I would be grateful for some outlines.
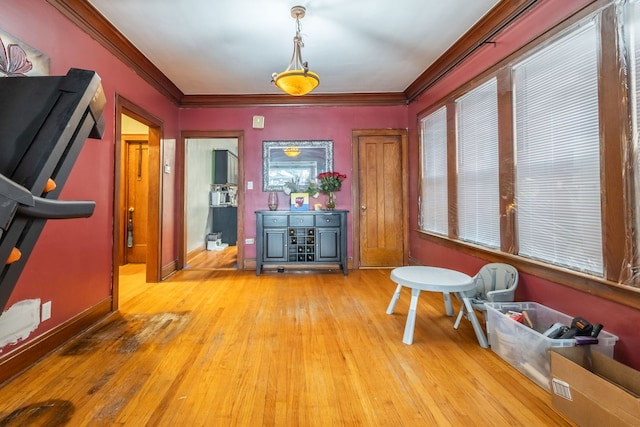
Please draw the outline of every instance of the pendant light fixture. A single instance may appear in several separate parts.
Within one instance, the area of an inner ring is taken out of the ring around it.
[[[286,70],[280,73],[273,73],[272,77],[272,81],[275,85],[288,94],[296,96],[304,95],[310,92],[318,86],[319,82],[319,77],[316,73],[309,71],[308,63],[301,60],[301,49],[304,45],[300,32],[301,28],[299,20],[305,16],[306,9],[301,6],[294,6],[291,10],[291,15],[296,21],[296,34],[293,39],[294,49],[291,60]]]

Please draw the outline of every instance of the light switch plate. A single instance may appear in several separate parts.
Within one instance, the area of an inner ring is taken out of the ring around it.
[[[41,309],[41,321],[49,320],[51,317],[51,308],[52,304],[50,300],[47,302],[43,303]]]

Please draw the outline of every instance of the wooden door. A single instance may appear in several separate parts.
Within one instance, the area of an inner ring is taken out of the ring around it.
[[[149,150],[147,141],[126,141],[125,205],[122,214],[125,219],[125,225],[124,230],[125,234],[125,263],[145,263],[147,258],[147,227],[148,205],[148,176]]]
[[[354,142],[357,146],[358,168],[358,195],[359,255],[361,267],[391,267],[403,265],[405,257],[405,202],[403,182],[403,152],[407,133],[403,130],[373,131],[354,131]]]

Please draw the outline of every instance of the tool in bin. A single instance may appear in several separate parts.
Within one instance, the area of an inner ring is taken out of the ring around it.
[[[576,339],[576,345],[597,343],[597,336],[603,328],[603,325],[599,323],[594,325],[589,322],[585,319],[581,317],[575,317],[572,321],[570,327],[558,322],[554,323],[542,334],[547,337],[554,339]]]

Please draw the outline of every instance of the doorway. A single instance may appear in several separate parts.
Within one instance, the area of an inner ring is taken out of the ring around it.
[[[182,165],[182,189],[178,197],[182,197],[182,233],[179,263],[182,268],[212,270],[235,270],[243,268],[244,248],[242,238],[243,234],[243,168],[242,163],[243,133],[239,131],[185,131],[182,135],[177,154],[177,162]]]
[[[123,185],[125,201],[121,211],[126,222],[125,231],[126,229],[125,244],[123,250],[123,264],[134,263],[146,263],[147,251],[147,231],[146,226],[148,214],[148,172],[149,166],[148,127],[124,115],[122,123],[123,132],[122,139],[125,157],[123,163],[125,169],[123,174],[124,180]],[[145,133],[132,133],[134,127],[139,127]]]
[[[354,264],[362,268],[372,267],[397,267],[408,263],[408,227],[407,152],[407,132],[402,129],[378,130],[356,130],[352,131],[353,184],[356,189],[354,203]]]
[[[115,171],[113,217],[114,222],[113,233],[113,272],[112,309],[117,311],[119,300],[119,272],[120,266],[130,262],[145,263],[145,279],[147,283],[159,282],[162,276],[161,267],[161,207],[162,203],[161,146],[162,122],[142,108],[117,94],[115,113],[115,158],[114,167]],[[128,229],[129,217],[133,223],[131,237]],[[127,246],[132,236],[132,244],[140,243],[137,248]],[[129,210],[133,206],[133,218],[129,214]],[[137,181],[139,175],[142,181]],[[131,204],[136,197],[135,204]]]

